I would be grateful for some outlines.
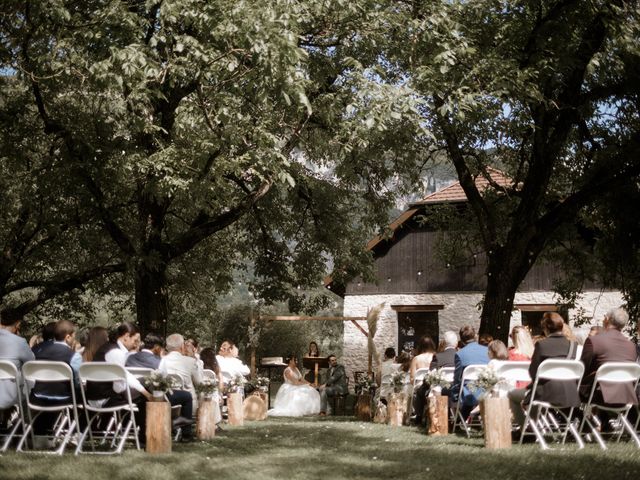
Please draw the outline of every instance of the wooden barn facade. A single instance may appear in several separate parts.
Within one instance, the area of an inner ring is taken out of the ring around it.
[[[344,316],[364,316],[373,307],[381,303],[385,304],[379,318],[375,342],[380,353],[389,346],[399,351],[410,351],[418,337],[428,333],[437,342],[444,331],[457,330],[466,323],[479,327],[480,307],[486,281],[486,256],[480,251],[461,255],[462,260],[453,265],[445,263],[436,251],[444,233],[424,222],[425,210],[441,204],[465,204],[466,198],[459,183],[454,183],[414,204],[390,225],[392,235],[387,238],[378,237],[370,241],[367,247],[373,252],[376,270],[376,281],[369,283],[357,279],[343,286],[328,282],[327,287],[344,298]],[[541,263],[533,266],[516,295],[510,326],[521,324],[529,325],[535,333],[539,330],[539,321],[545,311],[558,311],[570,322],[578,314],[593,318],[592,324],[599,324],[606,311],[623,303],[619,291],[607,291],[594,284],[587,285],[576,308],[569,309],[557,304],[558,298],[551,289],[559,271],[554,265]],[[350,371],[367,370],[367,341],[355,325],[346,322],[344,334],[344,362]],[[492,180],[504,184],[509,181],[500,171],[491,170]],[[479,177],[477,183],[479,189],[490,188],[487,181]]]

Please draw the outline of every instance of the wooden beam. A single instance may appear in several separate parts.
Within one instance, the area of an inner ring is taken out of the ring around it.
[[[268,315],[261,315],[259,320],[270,321],[319,321],[323,320],[338,321],[347,321],[362,320],[366,320],[367,317],[350,317],[334,316],[330,317],[314,316],[290,316]]]
[[[367,337],[369,336],[367,331],[360,325],[358,324],[356,320],[352,319],[351,318],[351,322]]]
[[[547,311],[556,312],[559,310],[557,304],[514,304],[514,309],[517,309],[521,311],[528,312],[536,312],[540,311],[545,312]]]
[[[392,309],[397,312],[427,312],[443,310],[445,305],[391,305]]]

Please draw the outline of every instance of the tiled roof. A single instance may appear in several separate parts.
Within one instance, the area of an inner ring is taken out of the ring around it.
[[[468,201],[459,181],[451,185],[433,193],[427,196],[420,201],[415,202],[415,205],[424,204],[458,202]],[[511,179],[502,172],[498,170],[489,167],[487,170],[492,180],[499,185],[505,187],[509,187],[512,183]],[[489,187],[489,181],[483,176],[478,176],[475,181],[476,186],[481,193]]]

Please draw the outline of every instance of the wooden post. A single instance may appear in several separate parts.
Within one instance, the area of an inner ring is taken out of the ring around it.
[[[431,435],[448,435],[448,397],[438,394],[428,397],[428,411],[429,421],[427,434]]]
[[[357,397],[356,410],[356,416],[358,420],[365,421],[371,421],[371,397],[370,393],[366,392],[367,393],[362,393]]]
[[[229,425],[243,426],[243,410],[242,393],[229,393],[227,397],[228,421]]]
[[[196,435],[199,440],[212,440],[215,436],[215,424],[214,407],[215,407],[213,399],[201,397],[198,403]]]
[[[485,443],[485,447],[493,449],[500,448],[511,448],[511,413],[508,398],[504,397],[500,398],[485,397],[481,402]]]
[[[394,393],[390,395],[388,403],[388,419],[389,425],[394,426],[402,426],[405,413],[406,409],[406,401],[404,393]]]
[[[155,454],[166,453],[171,453],[172,448],[171,425],[171,410],[169,402],[164,401],[158,402],[146,402],[146,452]]]

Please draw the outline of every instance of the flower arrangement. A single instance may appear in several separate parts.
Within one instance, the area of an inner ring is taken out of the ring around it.
[[[217,384],[210,379],[205,377],[202,382],[194,385],[194,388],[197,393],[206,397],[211,396],[217,392]]]
[[[399,371],[392,375],[391,381],[391,386],[393,387],[394,393],[399,393],[403,391],[405,384],[407,376],[405,372]]]
[[[435,387],[446,388],[450,388],[451,384],[446,377],[443,369],[437,369],[429,371],[424,378],[424,382],[428,384],[433,388]]]
[[[227,391],[230,393],[237,393],[241,391],[246,383],[246,380],[244,376],[237,374],[232,380],[228,382],[227,387]]]
[[[358,379],[358,381],[355,387],[355,391],[358,395],[371,392],[374,389],[378,387],[375,381],[371,378],[365,375]]]
[[[504,380],[498,376],[495,370],[491,367],[485,367],[478,375],[476,380],[469,383],[468,386],[473,393],[482,393],[482,396],[490,395],[498,384]],[[480,392],[484,390],[484,393]]]
[[[165,374],[159,370],[155,370],[143,379],[143,385],[148,391],[153,392],[172,393],[173,383],[169,377]]]

